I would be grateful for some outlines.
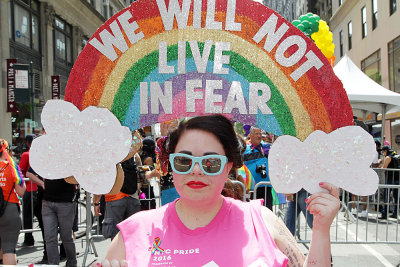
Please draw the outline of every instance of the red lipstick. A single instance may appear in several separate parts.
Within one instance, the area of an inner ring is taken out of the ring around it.
[[[191,181],[186,184],[186,185],[191,188],[194,189],[200,189],[207,186],[206,184],[200,181]]]

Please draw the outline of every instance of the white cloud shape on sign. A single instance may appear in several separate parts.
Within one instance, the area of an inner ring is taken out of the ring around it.
[[[41,117],[42,124],[47,134],[34,139],[30,151],[30,164],[35,171],[41,176],[47,179],[60,179],[73,176],[86,191],[96,194],[104,194],[110,192],[114,184],[117,172],[116,168],[116,164],[123,160],[129,152],[132,139],[130,130],[126,127],[122,126],[118,120],[108,109],[90,106],[81,112],[78,108],[71,103],[61,100],[49,100],[44,106]]]
[[[346,126],[338,129],[328,134],[318,130],[309,135],[306,140],[302,142],[296,138],[291,136],[281,136],[275,141],[270,150],[268,159],[269,175],[272,185],[277,192],[284,193],[296,193],[302,188],[311,193],[321,192],[325,189],[319,187],[319,182],[328,182],[360,196],[370,195],[375,193],[378,187],[379,178],[376,173],[370,166],[376,153],[376,146],[372,136],[360,127],[356,126]]]

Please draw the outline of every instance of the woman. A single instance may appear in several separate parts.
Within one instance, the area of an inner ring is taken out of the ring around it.
[[[239,168],[242,164],[242,157],[238,140],[235,135],[232,123],[221,115],[195,117],[182,125],[169,135],[167,149],[173,173],[174,184],[181,198],[158,209],[137,213],[118,225],[120,232],[112,242],[103,265],[125,265],[126,261],[131,266],[288,266],[301,266],[304,262],[304,257],[295,240],[282,221],[266,208],[262,206],[259,200],[248,203],[220,196],[231,168]],[[314,216],[314,229],[307,262],[303,266],[330,266],[330,226],[339,208],[338,189],[327,183],[320,183],[321,188],[327,189],[330,193],[317,193],[307,198],[308,208]]]
[[[382,168],[387,169],[385,168],[392,169],[398,168],[395,163],[396,159],[394,158],[395,152],[391,150],[389,146],[383,146],[381,152],[384,157]],[[386,173],[386,180],[385,184],[390,185],[399,185],[400,183],[399,174],[399,170],[387,170]],[[393,189],[393,195],[395,202],[393,209],[393,214],[388,217],[392,218],[397,219],[398,213],[398,197],[399,189]],[[388,215],[388,205],[384,204],[382,211],[382,215],[378,219],[387,219]],[[390,195],[390,189],[384,189],[384,193],[385,203],[389,203],[390,202],[388,198]]]
[[[26,188],[25,183],[19,185],[13,172],[14,171],[11,162],[7,161],[8,156],[7,151],[8,144],[4,139],[0,139],[0,184],[2,191],[4,202],[4,213],[0,218],[0,237],[2,260],[2,264],[7,265],[17,265],[15,250],[21,226],[19,200],[17,196],[23,196]]]

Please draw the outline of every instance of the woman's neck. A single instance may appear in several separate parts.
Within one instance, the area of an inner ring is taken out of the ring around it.
[[[223,198],[219,197],[217,200],[207,205],[199,201],[195,202],[187,201],[181,199],[176,202],[175,208],[179,218],[186,227],[192,230],[200,227],[204,227],[210,223],[215,217],[221,209],[223,202]],[[200,205],[196,203],[201,203]]]

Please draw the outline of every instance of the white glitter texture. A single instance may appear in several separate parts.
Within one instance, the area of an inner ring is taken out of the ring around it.
[[[338,129],[328,134],[321,131],[315,131],[303,142],[292,136],[280,136],[271,147],[268,160],[269,174],[272,185],[277,192],[284,193],[295,193],[302,188],[311,193],[320,192],[324,190],[318,186],[320,182],[329,182],[354,194],[362,196],[374,194],[378,187],[378,177],[375,171],[370,166],[376,153],[376,148],[375,143],[371,135],[361,128],[357,126],[346,126]]]
[[[34,139],[30,151],[30,164],[35,171],[41,176],[47,179],[62,179],[70,176],[74,176],[81,186],[87,191],[96,194],[106,194],[111,190],[114,184],[116,176],[116,165],[128,154],[131,147],[132,139],[130,130],[126,127],[122,126],[118,120],[108,109],[95,107],[91,106],[80,112],[72,103],[60,100],[49,100],[44,107],[42,113],[42,124],[47,134]]]

